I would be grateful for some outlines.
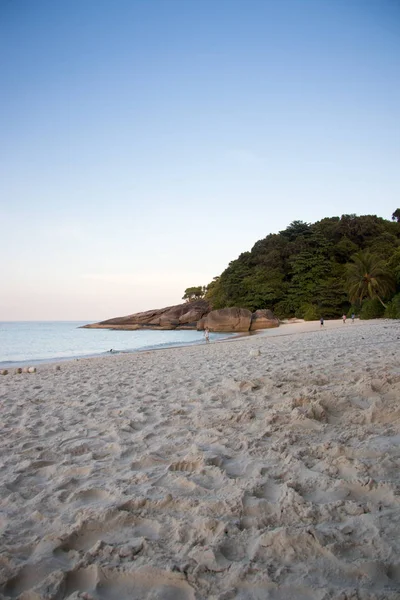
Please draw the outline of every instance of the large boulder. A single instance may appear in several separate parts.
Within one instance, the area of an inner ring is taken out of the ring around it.
[[[206,314],[208,313],[211,308],[208,302],[201,301],[199,302],[192,302],[188,303],[187,308],[179,317],[179,325],[195,324]]]
[[[118,317],[97,323],[87,325],[83,327],[90,328],[127,329],[147,328],[158,329],[167,329],[186,328],[196,329],[197,322],[210,311],[211,306],[205,299],[159,309],[155,309],[122,317]]]
[[[262,329],[273,328],[279,326],[279,321],[274,315],[272,311],[267,309],[262,309],[255,311],[252,315],[250,329],[252,331]]]
[[[212,311],[198,323],[198,329],[202,329],[208,327],[210,331],[219,332],[248,332],[250,328],[252,314],[249,310],[241,308],[231,307],[233,308],[226,308]]]

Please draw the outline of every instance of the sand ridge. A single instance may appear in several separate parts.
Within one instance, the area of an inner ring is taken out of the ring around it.
[[[229,342],[83,360],[39,367],[35,375],[8,375],[0,378],[2,435],[0,442],[0,597],[24,600],[80,598],[107,600],[134,598],[182,600],[219,599],[325,600],[330,599],[400,599],[400,322],[383,320],[356,323],[327,322],[322,331],[318,323],[286,325],[262,334]]]

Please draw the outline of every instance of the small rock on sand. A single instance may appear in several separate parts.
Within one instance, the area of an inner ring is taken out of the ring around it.
[[[250,357],[256,357],[261,355],[261,353],[260,349],[252,349],[249,354]]]

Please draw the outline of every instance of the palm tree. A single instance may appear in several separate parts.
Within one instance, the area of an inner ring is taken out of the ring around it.
[[[395,287],[394,278],[381,259],[367,251],[361,251],[354,255],[352,264],[347,265],[347,284],[350,302],[360,302],[366,297],[372,299],[376,297],[385,308],[387,308],[382,299],[392,291],[394,291]]]

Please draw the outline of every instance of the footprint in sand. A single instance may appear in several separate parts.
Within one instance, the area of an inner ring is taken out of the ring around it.
[[[5,488],[12,492],[18,492],[21,497],[25,500],[30,500],[42,492],[46,488],[48,483],[46,478],[36,475],[27,475],[23,474],[25,475],[20,475],[11,482],[7,484],[5,484]]]
[[[218,548],[219,552],[223,555],[223,557],[229,561],[235,562],[239,562],[243,560],[247,555],[247,549],[245,543],[236,538],[237,539],[232,540],[228,540],[221,544]]]
[[[17,598],[24,592],[33,588],[49,575],[54,570],[54,566],[50,565],[24,565],[15,576],[6,582],[4,589],[4,593],[6,597]],[[26,598],[37,597],[36,595],[33,596],[27,595]]]
[[[80,490],[75,492],[68,497],[67,502],[73,503],[79,505],[95,504],[104,503],[112,499],[112,496],[107,492],[103,490],[94,488],[88,488],[90,489]]]
[[[131,463],[131,469],[134,471],[140,471],[156,467],[164,466],[167,462],[167,460],[159,456],[150,454],[144,456],[139,460],[135,461]]]
[[[91,466],[87,466],[81,467],[73,466],[70,468],[68,468],[63,471],[63,476],[68,477],[84,477],[86,478],[92,471],[93,467]]]
[[[171,464],[168,468],[168,470],[173,472],[176,471],[181,471],[194,472],[196,471],[203,466],[203,465],[202,461],[198,460],[200,461],[181,461],[174,463]]]
[[[264,499],[271,503],[277,503],[282,495],[282,485],[277,484],[272,481],[268,481],[268,482],[258,487],[253,491],[253,495],[257,498]]]
[[[87,593],[96,600],[120,600],[125,597],[134,600],[195,600],[195,591],[180,573],[175,573],[149,567],[144,567],[131,572],[122,572],[112,568],[105,568],[99,569],[95,565],[69,573],[66,580],[66,596],[74,592]]]
[[[128,543],[132,538],[143,537],[150,540],[157,540],[159,537],[161,526],[157,521],[149,519],[134,517],[131,513],[118,511],[116,515],[112,518],[102,521],[93,520],[85,522],[66,538],[60,547],[65,553],[70,550],[87,551],[99,540],[111,545]]]
[[[65,596],[66,598],[75,592],[84,593],[94,592],[99,582],[99,568],[95,565],[90,565],[89,567],[80,569],[67,573],[65,584]]]
[[[52,466],[56,464],[54,461],[48,460],[40,460],[32,462],[32,468],[39,469],[43,469],[43,468]]]

